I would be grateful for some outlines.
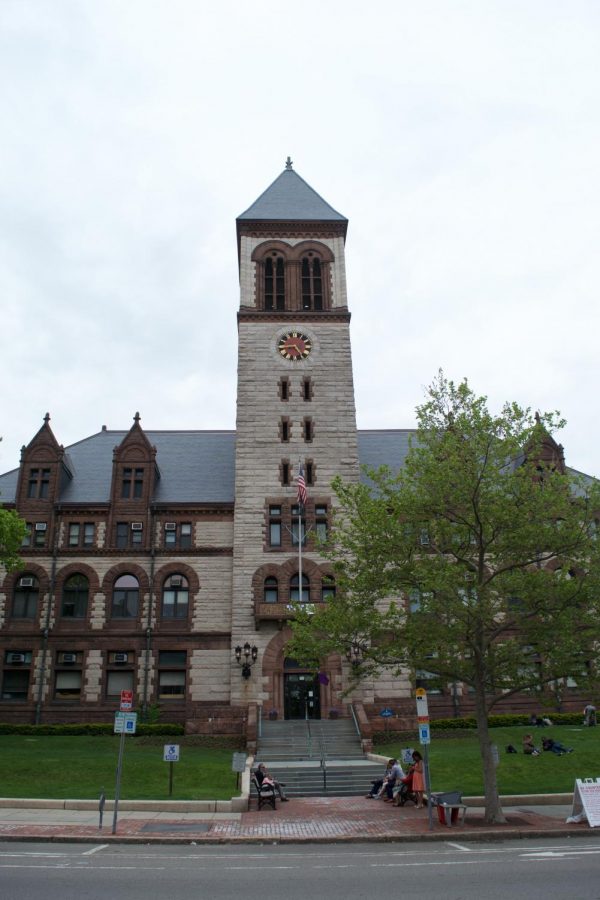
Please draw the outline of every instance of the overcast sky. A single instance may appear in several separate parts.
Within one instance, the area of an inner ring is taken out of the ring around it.
[[[361,428],[414,427],[414,408],[439,367],[455,380],[465,378],[497,408],[508,399],[539,410],[559,409],[569,422],[560,436],[570,466],[600,476],[600,420],[597,395],[600,371],[600,3],[571,0],[392,0],[305,0],[301,5],[272,0],[0,0],[0,358],[2,366],[0,472],[14,468],[48,410],[57,439],[66,446],[102,428],[128,429],[138,409],[145,429],[235,428],[238,280],[235,220],[279,174],[289,153],[299,174],[350,222],[346,248],[358,423]]]

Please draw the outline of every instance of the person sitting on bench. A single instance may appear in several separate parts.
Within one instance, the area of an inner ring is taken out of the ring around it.
[[[283,785],[275,779],[268,773],[264,764],[259,764],[255,773],[259,786],[260,786],[264,783],[272,785],[277,792],[281,801],[286,802],[290,799],[286,797],[283,789]]]

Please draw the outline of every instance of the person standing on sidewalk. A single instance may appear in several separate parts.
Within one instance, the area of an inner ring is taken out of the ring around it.
[[[414,764],[412,785],[412,789],[416,796],[416,808],[420,809],[423,808],[423,793],[425,788],[424,775],[423,759],[419,751],[415,750],[412,755]]]

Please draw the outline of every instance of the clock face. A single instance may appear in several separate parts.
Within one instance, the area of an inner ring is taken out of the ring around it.
[[[312,343],[310,338],[299,332],[294,331],[283,334],[278,341],[278,352],[284,359],[292,361],[299,361],[307,358],[312,350]]]

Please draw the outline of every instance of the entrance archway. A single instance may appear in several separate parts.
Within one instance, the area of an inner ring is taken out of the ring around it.
[[[303,670],[294,659],[286,658],[284,662],[283,685],[284,719],[321,719],[321,684],[318,677],[314,673]]]

